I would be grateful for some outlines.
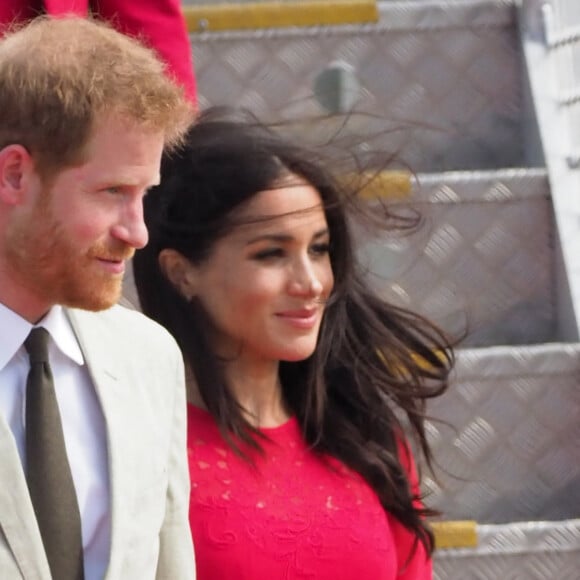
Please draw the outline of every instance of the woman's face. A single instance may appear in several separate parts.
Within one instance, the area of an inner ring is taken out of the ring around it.
[[[326,300],[333,288],[333,274],[329,257],[329,237],[328,226],[318,192],[310,185],[295,180],[276,188],[258,193],[235,214],[235,219],[244,222],[216,243],[207,259],[199,267],[188,263],[191,294],[198,298],[210,316],[218,332],[215,341],[216,350],[221,355],[253,361],[298,361],[309,357],[315,349]]]

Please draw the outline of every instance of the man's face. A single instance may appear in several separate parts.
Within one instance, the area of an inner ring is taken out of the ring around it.
[[[82,164],[62,170],[46,186],[38,176],[32,183],[26,203],[16,208],[7,229],[5,241],[6,258],[11,277],[22,289],[27,318],[41,317],[50,306],[58,304],[90,310],[100,310],[112,306],[120,297],[125,264],[137,249],[147,244],[147,233],[143,219],[142,201],[147,189],[158,182],[160,161],[164,142],[163,133],[145,130],[115,117],[107,117],[95,124],[96,128],[87,145]]]

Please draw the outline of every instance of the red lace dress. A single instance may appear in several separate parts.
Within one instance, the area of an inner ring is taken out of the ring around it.
[[[271,441],[263,441],[264,455],[255,454],[255,467],[236,456],[224,442],[211,416],[205,411],[189,405],[188,440],[191,486],[190,522],[195,546],[198,580],[426,580],[431,578],[431,564],[420,543],[411,561],[407,561],[414,537],[393,518],[386,515],[375,494],[358,474],[354,473],[335,460],[324,461],[309,452],[302,439],[297,421],[293,419],[276,428],[262,429]],[[412,465],[410,478],[417,480]]]

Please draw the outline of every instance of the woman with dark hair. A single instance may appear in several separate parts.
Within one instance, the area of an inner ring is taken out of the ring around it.
[[[189,452],[191,483],[190,521],[195,545],[198,580],[343,579],[430,579],[433,537],[424,517],[432,513],[421,505],[417,474],[407,441],[412,438],[429,463],[430,453],[424,430],[425,401],[444,392],[453,357],[447,340],[434,326],[416,315],[386,303],[369,288],[356,263],[347,214],[357,201],[335,180],[318,157],[255,123],[210,110],[191,128],[183,151],[164,160],[161,184],[146,197],[146,217],[151,242],[134,257],[134,274],[142,310],[167,328],[180,344],[188,369]]]

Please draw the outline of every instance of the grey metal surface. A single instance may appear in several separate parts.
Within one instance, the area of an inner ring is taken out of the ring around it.
[[[427,493],[427,502],[441,510],[445,519],[474,519],[479,523],[499,524],[531,520],[560,520],[580,518],[580,374],[580,344],[547,344],[521,347],[496,347],[460,350],[452,386],[446,394],[430,402],[428,412],[435,420],[429,422],[428,432],[438,466],[438,483],[432,477],[425,477],[423,490]]]
[[[580,323],[580,204],[580,9],[577,0],[523,0],[519,16],[524,55],[547,169],[549,176],[558,234],[558,255],[555,279],[559,300],[558,325],[567,340],[578,340]]]
[[[380,23],[370,25],[277,29],[195,34],[191,36],[198,82],[200,105],[228,104],[248,107],[266,120],[308,118],[320,115],[324,111],[313,96],[313,88],[318,74],[337,60],[352,67],[362,88],[354,110],[371,114],[354,116],[346,120],[346,132],[376,137],[371,146],[395,152],[416,171],[435,171],[457,169],[480,169],[521,166],[523,159],[521,112],[522,108],[521,53],[515,32],[516,21],[513,1],[478,0],[471,2],[388,2],[380,4]],[[304,133],[305,139],[319,131],[316,123],[309,123]]]
[[[434,320],[455,336],[468,332],[463,345],[524,344],[557,340],[555,325],[555,301],[553,285],[553,227],[548,183],[544,171],[528,169],[482,172],[451,172],[418,176],[410,202],[422,215],[424,223],[413,235],[385,232],[378,238],[368,238],[363,231],[357,231],[361,258],[369,272],[369,277],[382,294],[393,302],[419,312]]]
[[[478,526],[478,548],[441,550],[435,553],[434,568],[434,579],[440,580],[577,580],[580,576],[580,519],[560,522],[532,522],[492,526],[488,525]]]

